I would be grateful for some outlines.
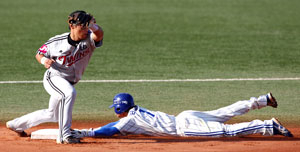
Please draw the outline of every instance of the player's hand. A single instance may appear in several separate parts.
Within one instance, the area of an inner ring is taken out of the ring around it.
[[[75,129],[71,129],[71,133],[73,137],[78,138],[89,137],[90,136],[89,133],[90,132],[94,131],[93,130],[93,128],[88,129],[90,130],[86,129],[81,129],[83,130]]]
[[[56,61],[53,59],[46,59],[45,62],[44,67],[48,69],[52,66],[51,65]]]
[[[94,17],[91,17],[93,18],[89,21],[88,28],[93,32],[97,31],[99,28],[96,24],[96,21]]]

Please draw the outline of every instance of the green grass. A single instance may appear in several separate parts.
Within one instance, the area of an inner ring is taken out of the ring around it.
[[[245,100],[251,97],[257,97],[271,90],[279,102],[279,107],[276,109],[269,107],[259,110],[252,111],[248,114],[241,117],[237,117],[237,120],[241,119],[245,120],[256,119],[269,119],[272,117],[284,118],[283,122],[287,121],[293,123],[300,122],[299,118],[300,114],[298,101],[300,96],[298,95],[299,81],[251,81],[249,82],[188,82],[166,83],[79,83],[76,87],[78,94],[73,111],[74,119],[79,120],[117,120],[114,116],[113,110],[108,108],[112,103],[112,99],[114,95],[120,92],[129,92],[134,96],[136,104],[154,110],[166,112],[170,114],[176,115],[185,110],[198,110],[202,111],[213,110],[233,103],[240,100]],[[48,108],[48,99],[49,95],[45,92],[41,84],[6,84],[0,85],[1,93],[0,95],[3,102],[0,102],[1,112],[1,120],[8,120],[13,118],[36,110]]]
[[[299,11],[300,1],[296,0],[157,0],[100,0],[83,1],[79,0],[46,0],[42,1],[36,0],[1,0],[0,5],[0,58],[0,81],[19,80],[42,80],[45,69],[35,60],[34,56],[37,49],[52,36],[68,31],[66,21],[68,14],[77,9],[83,9],[93,14],[98,22],[104,29],[104,43],[102,47],[96,50],[83,78],[87,80],[96,79],[169,79],[218,78],[248,78],[271,77],[299,77],[300,71],[300,44]],[[273,115],[300,123],[299,116],[299,81],[253,81],[251,82],[204,82],[194,83],[190,82],[172,83],[82,83],[77,84],[78,96],[74,109],[74,119],[114,119],[112,110],[106,108],[111,104],[112,97],[119,92],[129,92],[133,94],[139,104],[148,108],[176,114],[181,111],[190,109],[209,110],[221,107],[241,99],[245,99],[271,91],[282,101],[280,107],[276,110],[269,108],[253,112],[247,115],[245,119],[260,118],[268,118]],[[43,108],[48,108],[48,95],[41,84],[0,84],[0,117],[1,121],[7,120],[26,113]]]

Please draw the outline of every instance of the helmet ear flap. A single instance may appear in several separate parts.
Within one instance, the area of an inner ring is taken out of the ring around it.
[[[133,107],[135,106],[134,103],[133,97],[130,94],[126,93],[119,93],[121,94],[117,94],[114,98],[113,101],[113,105],[110,106],[111,109],[113,106],[116,114],[120,114],[127,111]]]
[[[115,107],[116,114],[117,112],[118,114],[121,110],[121,108],[119,107]]]

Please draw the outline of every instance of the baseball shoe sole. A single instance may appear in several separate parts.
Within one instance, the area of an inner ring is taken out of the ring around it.
[[[272,118],[271,120],[273,121],[273,129],[274,135],[282,135],[286,137],[293,137],[293,134],[287,129],[283,126],[282,125],[276,118]]]
[[[6,126],[9,130],[13,131],[18,134],[19,137],[28,137],[28,134],[24,131],[17,131],[11,127],[9,126],[8,122],[6,122]]]
[[[278,105],[276,100],[274,96],[273,97],[272,93],[268,93],[267,96],[267,105],[273,107],[273,108],[277,108]]]

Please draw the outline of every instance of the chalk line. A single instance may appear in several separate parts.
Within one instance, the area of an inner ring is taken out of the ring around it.
[[[236,81],[279,81],[296,80],[300,80],[300,78],[296,77],[294,78],[226,78],[228,79],[223,78],[205,79],[169,79],[153,80],[149,79],[127,80],[81,80],[80,83],[128,83],[147,82],[209,82]],[[42,81],[0,81],[0,84],[13,84],[32,83],[42,83]]]

